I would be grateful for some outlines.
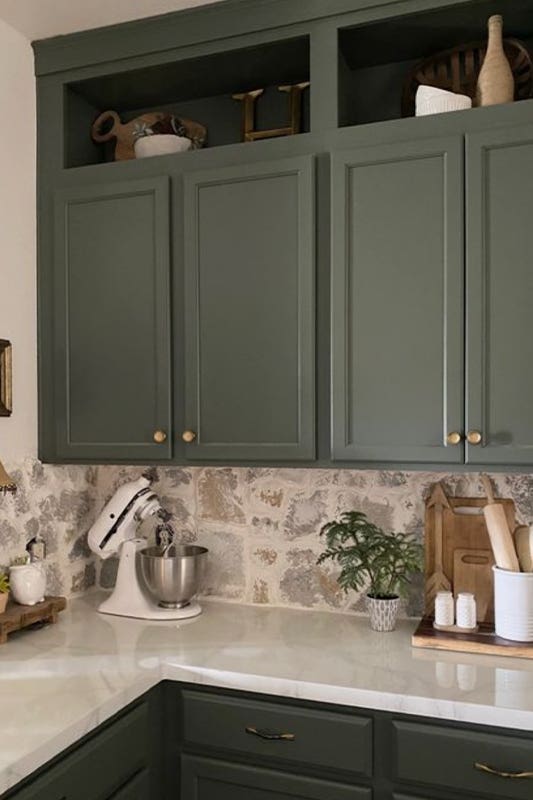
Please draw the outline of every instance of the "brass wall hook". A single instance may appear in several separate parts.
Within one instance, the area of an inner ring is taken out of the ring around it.
[[[8,492],[16,493],[16,485],[5,469],[1,461],[0,462],[0,492],[5,494]]]

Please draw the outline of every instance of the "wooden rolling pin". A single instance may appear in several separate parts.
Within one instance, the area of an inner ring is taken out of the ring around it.
[[[495,501],[491,482],[488,476],[482,474],[481,479],[487,495],[488,501],[483,510],[496,565],[502,569],[516,572],[520,572],[520,567],[513,539],[503,506]]]

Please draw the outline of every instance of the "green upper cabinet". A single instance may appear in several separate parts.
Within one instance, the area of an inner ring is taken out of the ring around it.
[[[185,177],[185,296],[186,362],[185,425],[196,437],[186,448],[186,458],[193,460],[309,460],[315,458],[315,367],[314,158],[305,156],[259,164],[237,166],[190,174]]]
[[[481,435],[480,445],[468,445],[467,462],[474,464],[533,464],[533,336],[531,332],[533,301],[533,127],[526,126],[467,136],[467,244],[467,430]]]
[[[444,138],[364,148],[334,155],[332,173],[333,254],[332,259],[332,458],[337,461],[437,463],[461,463],[464,457],[462,444],[447,444],[448,434],[463,431],[463,137]]]
[[[56,194],[53,275],[53,341],[54,395],[53,408],[44,408],[42,413],[55,430],[53,452],[41,454],[45,459],[166,460],[172,455],[171,414],[169,272],[169,198],[167,177],[62,190]],[[166,439],[158,444],[154,438],[156,431],[162,431]]]

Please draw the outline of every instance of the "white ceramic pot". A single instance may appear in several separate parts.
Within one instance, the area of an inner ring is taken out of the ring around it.
[[[527,642],[533,641],[533,573],[523,573],[504,570],[494,566],[495,616],[495,631],[498,636],[512,641]]]
[[[10,587],[14,600],[18,603],[24,605],[34,605],[44,600],[46,585],[46,578],[44,568],[42,564],[33,563],[33,564],[14,566],[10,568]]]
[[[453,111],[468,109],[472,107],[472,99],[466,95],[458,94],[434,87],[421,85],[418,88],[416,95],[416,116],[420,116]]]
[[[134,146],[135,154],[137,158],[141,158],[153,156],[184,152],[190,149],[192,144],[191,140],[186,137],[182,137],[171,134],[155,134],[148,136],[140,137],[135,141]]]
[[[400,604],[400,599],[396,597],[388,599],[374,598],[367,594],[366,601],[370,619],[370,626],[373,630],[381,632],[389,632],[395,630]]]

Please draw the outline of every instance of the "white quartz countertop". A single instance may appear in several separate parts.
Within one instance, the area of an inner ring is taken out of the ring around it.
[[[331,703],[533,731],[533,661],[416,650],[409,645],[416,621],[401,621],[396,632],[383,634],[370,631],[367,619],[347,615],[208,602],[201,617],[185,622],[148,622],[96,614],[99,595],[92,594],[72,602],[55,626],[13,634],[0,650],[0,704],[3,734],[0,755],[0,793],[4,792],[163,679],[180,681]]]

